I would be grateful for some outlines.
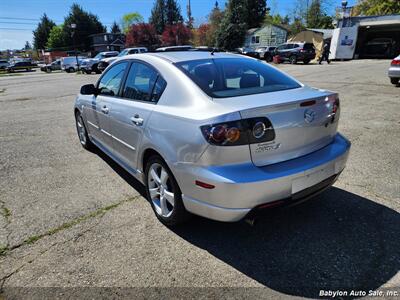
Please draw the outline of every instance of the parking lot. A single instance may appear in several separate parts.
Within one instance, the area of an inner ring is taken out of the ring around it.
[[[185,298],[204,293],[210,297],[255,296],[264,298],[292,296],[316,298],[320,290],[369,289],[400,286],[400,88],[390,84],[386,73],[390,60],[359,60],[319,65],[278,65],[282,69],[306,84],[339,92],[341,103],[340,131],[352,141],[352,148],[346,169],[335,186],[314,199],[296,207],[275,211],[262,217],[254,227],[244,222],[228,224],[196,218],[184,226],[170,230],[157,221],[149,204],[143,197],[143,188],[126,172],[101,153],[86,152],[80,145],[76,133],[73,112],[74,99],[81,85],[95,82],[99,75],[31,72],[18,76],[0,77],[0,279],[5,294],[15,292],[15,287],[24,287],[26,293],[44,292],[30,287],[170,287],[166,289],[109,290],[103,291],[111,294],[128,293],[143,297],[151,293],[178,295]]]

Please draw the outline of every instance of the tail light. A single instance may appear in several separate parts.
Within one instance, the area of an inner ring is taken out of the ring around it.
[[[301,49],[300,52],[304,52],[303,53],[307,51],[305,49]]]
[[[208,142],[213,145],[224,146],[233,146],[257,143],[271,141],[275,139],[275,132],[271,123],[268,118],[262,117],[257,118],[253,118],[221,123],[201,126],[201,130],[203,135]]]
[[[394,66],[400,66],[400,60],[398,60],[394,59],[393,61],[392,59],[391,65]]]
[[[331,121],[333,123],[335,119],[335,117],[338,112],[340,108],[340,101],[338,95],[331,95],[327,97],[328,104],[330,108],[330,114],[332,118]]]

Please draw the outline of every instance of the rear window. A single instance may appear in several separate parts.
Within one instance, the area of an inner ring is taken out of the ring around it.
[[[243,58],[221,58],[217,59],[194,60],[176,63],[175,65],[189,77],[206,93],[210,96],[216,98],[232,97],[286,90],[301,87],[298,83],[281,72],[271,67],[265,63],[255,60]]]
[[[312,43],[305,43],[303,47],[305,50],[310,50],[314,49],[314,47]]]

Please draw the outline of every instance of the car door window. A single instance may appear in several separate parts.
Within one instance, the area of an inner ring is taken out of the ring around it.
[[[144,101],[152,101],[152,93],[153,87],[158,77],[158,73],[152,68],[147,65],[138,62],[134,62],[131,66],[126,81],[123,93],[123,97],[130,99]]]
[[[109,69],[100,80],[98,86],[99,94],[103,95],[114,96],[118,95],[118,93],[128,62],[122,62],[118,64]]]

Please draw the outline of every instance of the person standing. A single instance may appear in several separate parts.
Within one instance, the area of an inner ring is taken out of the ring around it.
[[[330,45],[327,43],[325,43],[323,49],[322,54],[319,60],[319,64],[322,64],[322,61],[325,60],[326,60],[329,65],[330,63],[329,57],[330,51]]]

